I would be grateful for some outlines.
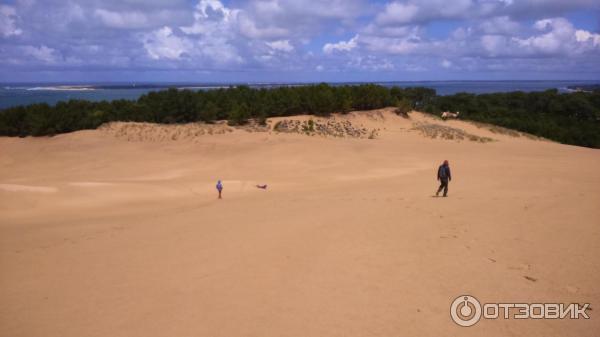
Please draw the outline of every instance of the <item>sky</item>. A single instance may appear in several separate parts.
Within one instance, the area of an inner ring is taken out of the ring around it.
[[[469,80],[600,80],[600,0],[409,0],[387,1],[339,0],[102,0],[0,0],[0,82],[303,82]]]

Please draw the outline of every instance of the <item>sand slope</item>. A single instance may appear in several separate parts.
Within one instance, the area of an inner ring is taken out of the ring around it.
[[[269,129],[233,129],[225,125],[163,126],[120,124],[48,138],[0,138],[0,336],[131,336],[502,336],[597,336],[600,332],[600,290],[600,151],[558,144],[459,121],[445,122],[414,112],[408,120],[383,110],[335,117],[335,122],[349,121],[354,127],[377,131],[376,139],[312,135],[271,131],[280,118],[270,120]],[[591,302],[591,320],[482,321],[472,328],[460,328],[449,319],[450,301],[462,294],[472,294],[484,302]],[[450,160],[453,172],[449,198],[434,198],[436,166],[444,159]],[[438,125],[442,128],[436,139],[428,138],[418,125]],[[217,179],[224,180],[224,199],[217,201],[214,186]],[[269,184],[266,191],[253,187],[259,183]],[[302,116],[286,120],[308,121],[312,117]],[[461,138],[445,127],[464,132]],[[445,132],[456,139],[440,139]]]

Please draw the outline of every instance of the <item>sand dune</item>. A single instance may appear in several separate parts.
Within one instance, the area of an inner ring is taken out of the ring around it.
[[[500,128],[457,120],[443,121],[414,111],[407,120],[385,109],[323,119],[310,116],[272,118],[266,127],[233,128],[223,123],[166,126],[134,123],[112,123],[99,129],[45,138],[0,138],[0,304],[0,336],[147,336],[597,336],[600,331],[598,313],[600,274],[600,151],[563,145]],[[461,328],[450,320],[450,303],[461,294],[475,295],[483,302],[591,302],[590,320],[485,320],[470,328]],[[448,158],[454,173],[449,198],[434,198],[436,165]],[[222,200],[217,200],[214,185],[221,178],[225,187]],[[311,120],[324,128],[311,130],[303,127]],[[277,124],[283,121],[298,128],[276,129]],[[268,190],[257,189],[255,184],[268,184]]]

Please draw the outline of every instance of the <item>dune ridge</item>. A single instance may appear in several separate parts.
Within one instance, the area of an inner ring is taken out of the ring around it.
[[[467,140],[484,143],[495,140],[485,135],[497,134],[520,137],[523,133],[482,123],[468,122],[460,122],[460,128],[452,127],[454,121],[445,121],[430,115],[412,111],[411,117],[404,117],[396,114],[392,108],[378,110],[343,114],[334,114],[330,117],[321,117],[306,115],[272,118],[268,119],[264,126],[257,124],[255,120],[243,126],[228,126],[225,120],[210,124],[203,123],[171,124],[159,124],[132,122],[111,122],[100,126],[100,131],[118,138],[130,141],[149,141],[153,142],[168,141],[195,140],[204,135],[219,135],[241,130],[249,132],[290,133],[312,136],[373,139],[378,137],[380,132],[385,128],[398,129],[404,131],[417,131],[426,137],[460,141]],[[465,128],[470,130],[468,133]]]

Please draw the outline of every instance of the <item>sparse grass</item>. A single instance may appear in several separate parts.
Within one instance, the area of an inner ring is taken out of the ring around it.
[[[431,138],[435,139],[439,138],[440,139],[455,140],[459,141],[466,140],[476,142],[485,143],[494,141],[494,139],[488,137],[484,137],[468,133],[461,129],[435,124],[424,123],[415,123],[412,129],[418,131],[425,136]]]
[[[330,119],[320,122],[311,119],[307,121],[289,120],[283,120],[276,123],[273,130],[277,132],[292,133],[296,133],[314,136],[335,137],[363,138],[374,139],[378,134],[377,130],[369,130],[363,127],[357,127],[349,121],[337,121]]]
[[[518,131],[499,126],[494,125],[485,123],[471,121],[471,123],[479,128],[486,129],[493,133],[503,135],[514,137],[520,137],[522,136],[534,140],[541,140],[544,138],[527,133]]]

